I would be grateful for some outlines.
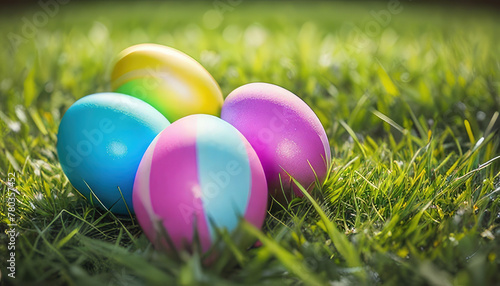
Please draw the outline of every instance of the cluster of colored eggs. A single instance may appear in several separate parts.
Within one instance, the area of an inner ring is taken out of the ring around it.
[[[242,217],[260,229],[265,217],[269,194],[279,199],[294,192],[300,196],[300,191],[293,185],[290,175],[306,188],[312,186],[317,178],[323,179],[330,163],[330,150],[326,134],[319,120],[306,103],[292,93],[275,85],[263,83],[251,83],[238,88],[229,94],[225,100],[216,81],[199,63],[182,52],[161,45],[143,44],[130,47],[121,53],[112,73],[112,92],[87,95],[76,102],[65,112],[59,127],[57,149],[62,169],[74,187],[86,197],[117,214],[134,213],[148,238],[158,247],[182,249],[190,246],[196,234],[203,251],[209,250],[217,238],[217,228],[223,228],[232,233]]]

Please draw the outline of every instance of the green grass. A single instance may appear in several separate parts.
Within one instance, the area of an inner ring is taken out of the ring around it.
[[[236,284],[255,285],[372,285],[492,285],[500,280],[500,156],[497,115],[500,110],[500,28],[495,12],[464,7],[425,6],[404,1],[402,13],[392,16],[389,24],[371,37],[359,38],[356,31],[373,19],[370,12],[387,8],[385,2],[356,5],[348,3],[256,3],[244,1],[234,7],[227,6],[221,23],[210,17],[213,3],[153,3],[67,4],[31,37],[22,34],[23,17],[30,19],[42,8],[3,8],[0,12],[0,135],[0,189],[0,250],[2,279],[7,283],[21,285],[232,285]],[[115,55],[124,48],[142,42],[156,42],[182,50],[202,63],[219,83],[225,95],[238,86],[253,81],[264,81],[281,85],[303,98],[316,112],[326,129],[332,149],[333,163],[328,178],[303,199],[296,198],[283,207],[275,205],[269,213],[262,232],[247,224],[241,226],[245,235],[259,239],[264,246],[247,250],[233,246],[227,234],[222,236],[229,245],[218,261],[203,267],[199,252],[170,257],[153,250],[134,219],[115,216],[93,207],[74,191],[60,168],[55,147],[58,124],[65,110],[77,99],[88,94],[110,90],[109,77]],[[7,238],[7,184],[9,173],[15,173],[15,186],[18,192],[15,215],[19,233],[16,245],[17,272],[15,281],[6,277]],[[9,41],[13,34],[27,36],[15,49]]]

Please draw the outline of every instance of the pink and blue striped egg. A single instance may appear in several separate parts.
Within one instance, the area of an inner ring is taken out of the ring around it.
[[[225,229],[230,233],[236,234],[241,217],[258,228],[262,226],[267,208],[267,184],[263,168],[255,151],[239,131],[228,123],[214,116],[198,114],[181,118],[163,130],[151,143],[142,159],[135,178],[133,194],[133,204],[138,221],[150,241],[158,248],[169,250],[191,250],[196,232],[202,251],[207,252],[217,240],[218,229]],[[168,244],[166,236],[171,240]],[[245,243],[236,241],[239,244]]]

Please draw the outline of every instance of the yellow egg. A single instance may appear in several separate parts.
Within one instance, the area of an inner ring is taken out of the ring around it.
[[[138,98],[150,104],[163,114],[171,122],[191,114],[209,114],[219,116],[223,101],[222,93],[219,86],[215,80],[203,66],[191,57],[175,49],[166,46],[154,44],[140,44],[127,48],[121,52],[112,72],[111,83],[113,91],[130,95]]]

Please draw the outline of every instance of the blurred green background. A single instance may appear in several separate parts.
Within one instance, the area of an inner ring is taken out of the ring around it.
[[[430,7],[406,1],[399,2],[398,13],[387,12],[391,1],[354,3],[344,2],[273,2],[269,3],[246,1],[182,2],[122,2],[88,3],[70,1],[57,7],[53,16],[36,18],[45,10],[36,4],[28,8],[2,9],[1,29],[3,42],[0,91],[3,99],[9,101],[0,108],[5,113],[13,114],[15,105],[36,106],[45,111],[56,109],[61,112],[77,98],[91,93],[109,90],[110,69],[118,52],[135,43],[152,42],[172,46],[199,60],[218,81],[225,95],[238,86],[253,81],[267,81],[283,86],[298,94],[314,107],[326,127],[330,129],[336,120],[349,118],[352,111],[361,112],[348,123],[359,133],[377,134],[380,129],[380,120],[367,111],[373,107],[402,125],[409,105],[425,124],[458,125],[467,118],[475,130],[484,130],[492,113],[500,108],[497,61],[499,28],[496,10],[466,6],[436,5]],[[32,88],[25,91],[24,86],[31,83]]]

